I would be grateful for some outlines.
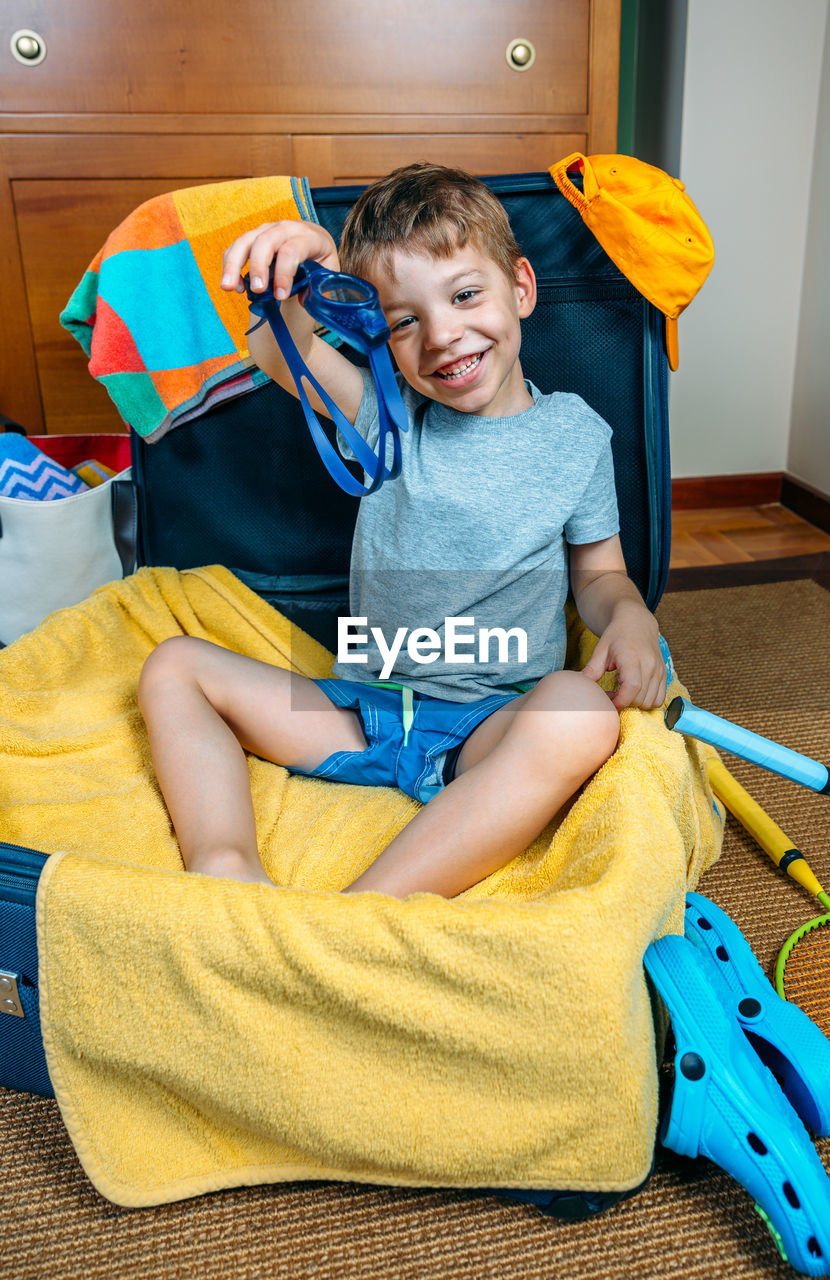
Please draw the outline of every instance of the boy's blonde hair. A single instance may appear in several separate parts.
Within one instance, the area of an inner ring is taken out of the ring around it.
[[[482,181],[462,170],[421,161],[395,170],[365,189],[349,213],[341,236],[340,255],[342,270],[367,279],[373,266],[379,260],[385,270],[390,271],[392,254],[396,249],[446,259],[469,242],[494,261],[512,283],[515,278],[515,266],[521,255],[502,204]]]

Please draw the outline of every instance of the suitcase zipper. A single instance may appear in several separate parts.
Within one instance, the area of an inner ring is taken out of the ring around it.
[[[49,855],[26,847],[0,842],[0,898],[27,906],[34,905],[39,878],[44,864]]]

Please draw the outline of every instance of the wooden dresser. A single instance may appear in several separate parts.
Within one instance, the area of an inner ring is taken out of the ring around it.
[[[129,0],[9,0],[0,17],[0,243],[3,288],[0,312],[0,411],[23,423],[31,434],[125,430],[104,389],[89,376],[83,351],[61,328],[57,318],[85,269],[113,227],[141,202],[166,190],[227,178],[289,173],[308,177],[313,186],[367,181],[411,160],[430,159],[487,174],[541,170],[571,151],[616,151],[620,0],[359,0]],[[40,61],[33,35],[40,38],[46,54]]]

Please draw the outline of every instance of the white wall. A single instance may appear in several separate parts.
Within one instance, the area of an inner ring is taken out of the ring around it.
[[[796,361],[792,417],[787,470],[794,476],[826,495],[830,495],[830,24],[829,20],[826,35],[808,227],[804,279]]]
[[[677,477],[787,470],[812,170],[828,0],[689,0],[680,176],[710,228],[717,257],[711,276],[679,322],[680,367],[671,380],[672,472]]]

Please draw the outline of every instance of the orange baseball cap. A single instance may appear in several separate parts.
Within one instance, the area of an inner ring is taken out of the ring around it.
[[[707,227],[681,181],[648,164],[626,155],[599,155],[588,157],[576,152],[551,167],[550,172],[560,191],[575,207],[604,250],[640,293],[666,316],[666,347],[671,370],[678,368],[677,319],[703,284],[714,264],[714,246]],[[584,190],[580,191],[567,174],[582,169]]]

